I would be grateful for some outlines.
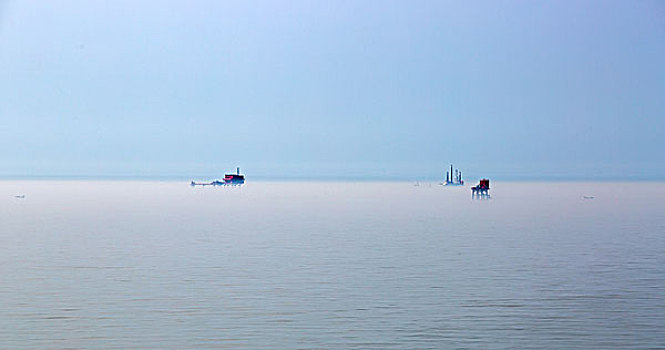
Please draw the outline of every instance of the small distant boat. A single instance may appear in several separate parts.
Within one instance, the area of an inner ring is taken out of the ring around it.
[[[240,174],[240,169],[238,166],[236,174],[226,174],[222,180],[215,180],[209,183],[198,183],[192,180],[190,184],[192,186],[239,186],[245,183],[245,176]]]
[[[584,199],[593,199],[596,197],[592,196],[583,196]]]
[[[15,198],[22,199],[26,198],[25,197],[25,195],[16,195]]]

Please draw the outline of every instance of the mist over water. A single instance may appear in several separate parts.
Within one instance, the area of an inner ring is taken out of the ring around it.
[[[251,182],[240,188],[192,188],[185,182],[98,181],[1,181],[0,192],[0,347],[15,349],[181,349],[188,348],[281,349],[433,349],[451,348],[644,349],[665,347],[662,328],[665,323],[665,227],[665,183],[491,183],[491,200],[472,200],[469,186],[446,188],[435,183],[375,182]]]

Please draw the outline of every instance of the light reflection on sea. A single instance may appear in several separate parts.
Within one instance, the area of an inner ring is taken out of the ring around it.
[[[0,182],[0,347],[14,349],[182,349],[189,348],[280,349],[424,349],[461,348],[498,349],[513,348],[644,349],[665,347],[665,207],[661,203],[665,190],[664,183],[492,183],[492,200],[472,200],[468,186],[453,188],[405,183],[251,182],[241,188],[192,188],[185,183],[113,181],[5,181]]]

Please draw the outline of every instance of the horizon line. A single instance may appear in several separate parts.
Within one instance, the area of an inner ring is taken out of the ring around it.
[[[200,180],[213,180],[218,178],[203,175],[193,176],[176,175],[170,174],[161,175],[117,174],[113,175],[109,174],[42,174],[30,175],[7,174],[0,176],[0,181],[18,181],[59,180],[68,181],[72,180],[109,181],[166,181],[170,182]],[[419,177],[414,174],[405,176],[387,175],[376,175],[318,176],[296,175],[276,177],[263,175],[251,176],[246,180],[261,182],[292,182],[297,181],[348,182],[352,181],[365,182],[446,182],[441,177],[423,176]],[[488,176],[467,178],[466,183],[470,185],[481,178],[489,178],[494,181],[511,182],[665,182],[665,178],[657,176],[625,177],[611,176],[598,177],[584,176],[561,176],[551,175],[547,176],[521,175],[509,177],[503,176]]]

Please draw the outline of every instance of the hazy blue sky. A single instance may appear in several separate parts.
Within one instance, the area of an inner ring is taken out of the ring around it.
[[[661,1],[88,1],[0,1],[0,175],[132,175],[197,177],[218,175],[239,165],[251,176],[340,176],[375,177],[444,178],[447,163],[459,165],[470,177],[523,178],[665,178],[665,2]]]

